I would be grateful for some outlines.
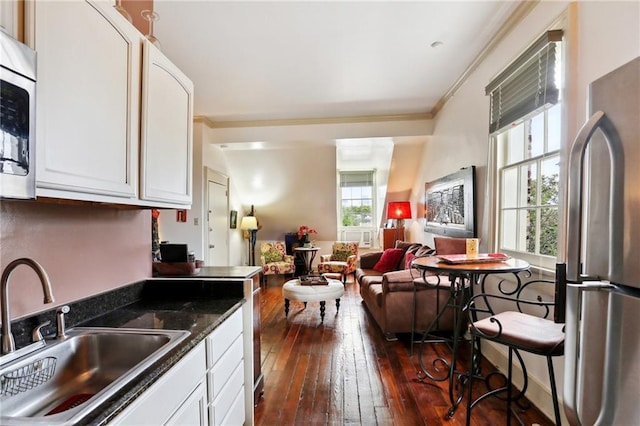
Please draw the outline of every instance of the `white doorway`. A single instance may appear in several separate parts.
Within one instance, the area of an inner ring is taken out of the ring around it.
[[[207,222],[205,231],[207,240],[206,251],[206,266],[227,266],[229,263],[229,203],[228,194],[229,180],[227,176],[207,168],[206,173],[207,203]]]

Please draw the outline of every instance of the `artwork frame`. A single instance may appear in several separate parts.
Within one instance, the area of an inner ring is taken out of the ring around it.
[[[475,166],[468,166],[456,172],[433,181],[425,183],[424,214],[425,223],[424,231],[430,233],[451,237],[464,238],[476,238],[476,199]]]
[[[237,227],[237,215],[239,213],[235,210],[231,210],[230,213],[230,229],[236,229]]]

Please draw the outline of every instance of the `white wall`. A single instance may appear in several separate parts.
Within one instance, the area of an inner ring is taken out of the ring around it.
[[[230,176],[224,155],[220,149],[209,142],[209,134],[202,123],[195,123],[193,131],[193,149],[194,153],[193,168],[193,197],[192,206],[188,213],[188,220],[184,223],[176,221],[176,210],[161,210],[159,221],[159,229],[160,239],[178,243],[188,243],[190,250],[194,251],[197,259],[206,259],[207,232],[206,227],[207,215],[205,203],[206,199],[206,167],[222,174]],[[242,239],[242,232],[238,229],[230,229],[228,234],[229,246],[229,265],[243,265],[242,254],[246,248]],[[230,178],[229,185],[229,209],[239,211],[238,224],[241,218],[243,207],[240,202],[234,179]]]
[[[176,219],[176,209],[161,209],[158,221],[159,225],[159,236],[161,241],[169,241],[173,243],[187,243],[190,250],[194,251],[197,259],[205,259],[203,251],[202,231],[203,215],[202,205],[203,197],[203,185],[202,146],[201,142],[202,134],[202,126],[194,125],[193,132],[193,164],[192,203],[191,208],[187,213],[187,222],[178,222]]]
[[[420,175],[413,188],[412,201],[424,203],[424,183],[453,172],[462,167],[473,165],[477,166],[478,223],[477,228],[481,241],[488,240],[489,223],[486,184],[486,173],[488,149],[488,130],[489,102],[483,87],[567,10],[568,1],[542,1],[477,68],[436,117],[433,134],[425,146]],[[576,12],[575,29],[577,37],[570,33],[564,33],[569,40],[577,39],[577,46],[568,46],[576,56],[575,71],[568,75],[569,84],[576,84],[576,96],[566,99],[576,111],[574,122],[567,123],[568,129],[577,129],[585,121],[586,90],[588,82],[640,55],[640,2],[585,1],[573,4]],[[527,395],[552,418],[553,414],[550,401],[545,360],[539,357],[527,357],[527,365],[534,384]],[[432,244],[432,236],[422,232],[423,223],[415,223],[411,228],[412,239]],[[493,357],[494,362],[501,362],[505,351],[491,347],[482,353]],[[555,363],[559,389],[562,385],[562,358]],[[481,250],[487,250],[486,244],[481,243]],[[572,140],[574,134],[570,134],[568,140]]]

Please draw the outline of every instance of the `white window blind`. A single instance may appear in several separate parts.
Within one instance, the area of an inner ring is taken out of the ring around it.
[[[485,89],[486,94],[490,96],[490,134],[531,113],[544,105],[552,105],[558,102],[560,94],[560,87],[556,80],[559,49],[559,43],[562,39],[563,30],[552,30],[547,32],[541,37],[494,79],[490,83]]]

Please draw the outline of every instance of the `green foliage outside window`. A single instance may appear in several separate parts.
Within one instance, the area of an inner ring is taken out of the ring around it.
[[[347,226],[367,226],[371,225],[372,212],[372,208],[368,204],[363,206],[346,206],[342,208],[342,225],[346,227]]]
[[[543,255],[553,256],[557,256],[558,222],[558,208],[557,210],[558,199],[559,177],[557,173],[549,176],[542,176],[541,183],[540,206],[550,206],[530,210],[528,216],[527,237],[527,252],[532,253],[536,253],[535,247],[536,241],[536,222],[538,218],[538,212],[540,215],[540,226],[539,253]],[[537,198],[538,185],[535,179],[529,182],[528,196],[534,205]]]

